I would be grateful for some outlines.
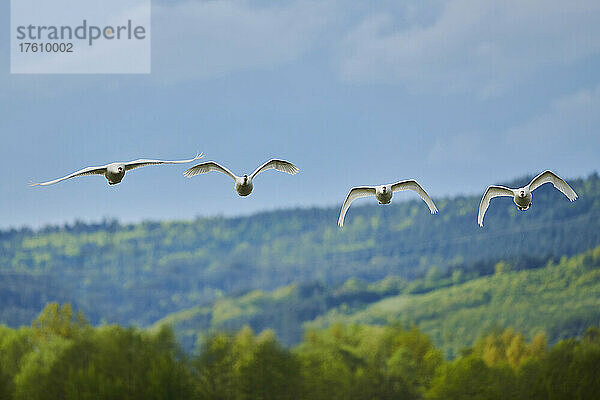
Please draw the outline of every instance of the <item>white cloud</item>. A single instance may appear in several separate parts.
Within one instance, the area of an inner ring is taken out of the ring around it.
[[[573,63],[600,51],[600,3],[596,0],[569,1],[527,0],[487,1],[475,0],[455,0],[444,3],[445,7],[431,22],[415,23],[408,18],[393,18],[388,12],[371,15],[346,35],[339,58],[339,72],[343,81],[398,83],[417,90],[452,92],[474,92],[481,96],[493,96],[519,83],[537,71],[550,65]]]
[[[295,60],[315,45],[328,19],[329,2],[305,1],[298,1],[290,3],[272,3],[268,5],[258,6],[247,1],[224,0],[202,2],[192,1],[153,7],[153,73],[159,80],[172,81],[219,76],[235,71],[254,69],[272,69]]]

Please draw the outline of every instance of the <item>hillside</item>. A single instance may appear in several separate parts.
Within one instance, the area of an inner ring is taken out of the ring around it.
[[[0,285],[0,305],[10,305],[10,310],[0,309],[0,322],[13,326],[28,323],[47,301],[69,301],[84,311],[94,324],[102,321],[125,324],[149,325],[171,313],[212,302],[221,297],[236,297],[253,290],[273,290],[282,286],[315,282],[328,286],[338,286],[353,277],[370,283],[392,275],[408,281],[423,277],[433,267],[444,277],[459,269],[465,274],[491,274],[495,263],[500,259],[532,265],[552,257],[571,256],[600,244],[600,178],[595,174],[587,178],[569,181],[581,197],[573,204],[548,185],[536,190],[533,207],[525,213],[519,212],[508,198],[496,199],[486,215],[486,227],[478,228],[475,217],[481,194],[435,200],[441,213],[432,216],[413,192],[398,196],[390,206],[378,206],[371,203],[355,204],[347,217],[347,225],[340,231],[336,225],[338,207],[276,211],[235,218],[199,218],[192,221],[152,222],[125,225],[112,221],[95,224],[77,223],[61,227],[49,227],[36,231],[25,229],[0,231],[0,276],[15,276],[13,285]],[[529,176],[507,184],[516,186],[528,181]]]
[[[224,331],[236,331],[246,325],[259,332],[265,329],[275,330],[279,339],[286,345],[290,346],[300,342],[304,334],[303,323],[338,307],[345,309],[352,307],[360,309],[376,301],[395,294],[407,288],[407,283],[396,277],[390,277],[378,282],[370,284],[352,278],[342,285],[334,288],[318,283],[306,283],[284,286],[272,291],[254,290],[238,297],[227,297],[219,299],[212,303],[195,307],[171,314],[155,323],[152,329],[157,329],[164,325],[175,327],[179,340],[187,350],[193,349],[199,340],[208,334]]]
[[[399,323],[405,326],[415,324],[451,357],[494,328],[513,328],[524,333],[530,338],[543,331],[552,344],[563,338],[581,336],[587,327],[600,325],[600,247],[556,262],[550,261],[533,269],[517,271],[517,266],[504,262],[498,262],[494,275],[470,279],[459,273],[449,278],[431,276],[409,284],[393,277],[371,285],[352,279],[336,289],[328,289],[320,285],[295,285],[283,287],[271,292],[254,291],[240,297],[220,299],[211,305],[194,308],[170,315],[156,324],[156,329],[165,324],[174,327],[184,346],[190,350],[194,347],[197,335],[218,332],[225,330],[236,331],[247,325],[256,331],[273,328],[282,342],[291,345],[300,342],[304,330],[323,329],[335,323],[350,324],[391,325]]]
[[[463,348],[494,327],[513,327],[531,338],[537,333],[545,332],[552,343],[562,339],[581,335],[588,326],[597,326],[600,322],[600,246],[592,250],[570,258],[563,257],[557,265],[551,262],[542,268],[524,271],[502,272],[511,269],[509,264],[502,263],[499,271],[492,276],[479,278],[465,283],[417,295],[403,294],[386,298],[356,312],[350,312],[337,308],[305,325],[308,328],[327,326],[335,322],[350,323],[385,324],[400,322],[404,324],[414,323],[444,349],[448,355],[455,355]]]

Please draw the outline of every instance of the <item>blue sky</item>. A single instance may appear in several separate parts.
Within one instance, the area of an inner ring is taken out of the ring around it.
[[[152,73],[148,75],[9,75],[9,28],[0,30],[0,166],[0,228],[116,217],[123,221],[153,220],[213,215],[236,215],[286,207],[341,204],[350,186],[391,182],[416,177],[432,196],[482,192],[487,185],[550,168],[564,177],[584,176],[600,168],[600,1],[384,1],[380,2],[308,1],[163,1],[152,3]],[[302,172],[294,177],[272,171],[255,179],[255,192],[246,199],[236,196],[230,179],[215,173],[189,179],[182,177],[183,166],[150,167],[129,172],[121,185],[109,186],[102,177],[83,177],[49,187],[29,188],[27,182],[53,179],[83,167],[142,157],[173,159],[190,157],[202,150],[209,160],[219,161],[238,173],[250,172],[269,157],[281,157],[296,163]],[[10,26],[8,1],[0,4],[0,23]],[[408,193],[395,197],[395,201],[417,197]]]

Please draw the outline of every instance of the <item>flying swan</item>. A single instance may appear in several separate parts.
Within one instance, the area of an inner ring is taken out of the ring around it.
[[[117,184],[121,182],[126,172],[137,168],[151,165],[170,164],[180,164],[192,162],[203,157],[203,153],[199,153],[193,159],[173,161],[146,159],[141,159],[125,162],[115,162],[103,166],[87,167],[64,177],[41,183],[32,183],[31,186],[44,186],[54,184],[71,178],[92,175],[103,175],[108,181],[109,185]]]
[[[483,196],[479,207],[478,218],[478,222],[479,226],[483,227],[483,221],[485,213],[489,206],[491,199],[495,197],[504,196],[512,197],[518,209],[523,211],[529,209],[532,203],[532,191],[546,183],[552,183],[554,187],[563,193],[571,202],[576,200],[578,196],[576,193],[565,181],[548,169],[537,176],[527,185],[521,188],[515,189],[499,186],[489,186]]]
[[[235,175],[228,169],[213,161],[202,163],[192,167],[185,171],[184,175],[189,178],[199,174],[207,173],[211,171],[215,171],[220,172],[228,176],[234,180],[236,192],[241,196],[247,196],[253,191],[253,179],[260,173],[272,169],[294,175],[300,171],[295,165],[287,161],[278,159],[271,159],[259,167],[250,175],[245,174],[240,177]]]
[[[422,187],[414,180],[405,180],[393,184],[374,186],[365,186],[355,187],[350,190],[342,206],[338,221],[338,226],[343,227],[345,215],[351,204],[356,199],[373,195],[377,198],[379,204],[390,204],[394,192],[406,190],[412,190],[418,193],[421,198],[427,205],[432,214],[436,214],[438,211],[434,203]]]

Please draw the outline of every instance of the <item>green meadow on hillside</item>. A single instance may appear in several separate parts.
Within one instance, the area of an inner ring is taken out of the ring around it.
[[[221,331],[236,331],[247,324],[257,331],[269,328],[274,329],[280,339],[288,345],[298,343],[306,329],[324,328],[335,323],[383,325],[399,324],[406,326],[416,325],[451,357],[457,355],[461,349],[469,345],[477,338],[495,328],[513,327],[531,338],[543,331],[552,343],[565,338],[581,335],[586,328],[600,324],[600,246],[579,255],[562,259],[556,263],[551,261],[535,269],[515,271],[515,266],[505,262],[496,263],[494,274],[461,282],[458,273],[449,278],[435,277],[433,273],[424,280],[408,283],[394,277],[372,284],[351,280],[336,289],[328,289],[320,285],[286,286],[271,292],[255,291],[236,298],[223,298],[210,305],[197,307],[169,315],[154,326],[172,325],[185,346],[192,349],[196,340],[208,334]]]
[[[511,271],[510,263],[497,263],[497,271],[494,275],[480,278],[461,284],[417,295],[403,294],[383,299],[357,312],[347,313],[337,308],[307,324],[306,328],[323,327],[334,322],[349,323],[384,324],[394,323],[415,324],[426,333],[451,356],[456,354],[479,336],[495,327],[512,327],[531,337],[538,333],[545,332],[551,342],[579,335],[589,326],[597,326],[600,322],[600,246],[592,250],[570,258],[563,258],[556,264],[551,262],[542,268],[522,271]]]

